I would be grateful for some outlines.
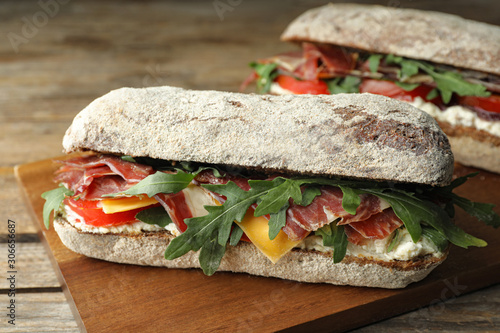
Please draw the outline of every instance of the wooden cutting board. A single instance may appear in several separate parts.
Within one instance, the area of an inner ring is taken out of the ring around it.
[[[487,241],[489,247],[464,249],[452,247],[448,259],[424,280],[401,290],[394,290],[299,283],[272,278],[255,277],[244,274],[218,273],[211,277],[204,276],[200,270],[181,270],[118,264],[88,258],[68,250],[61,242],[53,229],[45,230],[42,221],[42,201],[40,194],[55,187],[51,180],[53,172],[57,167],[50,159],[17,166],[16,175],[38,227],[40,236],[46,246],[71,307],[80,326],[90,332],[130,331],[153,332],[164,331],[187,332],[199,331],[210,332],[266,332],[283,330],[296,331],[344,331],[451,298],[500,282],[500,231],[472,219],[458,210],[455,222],[468,232]],[[456,193],[476,201],[495,203],[500,206],[500,175],[483,172],[468,182]],[[461,176],[477,170],[457,165],[455,173]]]

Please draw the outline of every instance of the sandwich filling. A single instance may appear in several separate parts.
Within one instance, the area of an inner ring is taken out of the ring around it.
[[[282,54],[252,63],[251,66],[254,70],[240,88],[244,89],[251,81],[256,81],[260,93],[289,94],[307,94],[370,93],[382,95],[408,102],[428,113],[438,120],[447,122],[453,125],[467,126],[479,130],[483,130],[495,136],[500,136],[500,77],[494,75],[468,70],[462,70],[391,55],[372,54],[331,45],[303,42],[301,51]]]
[[[165,259],[175,259],[190,251],[200,251],[200,263],[205,273],[211,275],[217,270],[227,245],[234,246],[240,241],[251,242],[270,260],[275,263],[294,248],[332,253],[334,262],[340,262],[347,255],[372,258],[379,260],[411,260],[425,255],[442,256],[449,242],[461,246],[486,246],[485,242],[467,234],[451,222],[454,203],[488,223],[497,227],[500,223],[500,217],[493,212],[491,205],[474,203],[453,194],[450,190],[466,181],[461,179],[444,188],[436,188],[405,184],[394,184],[325,178],[299,177],[276,174],[265,174],[216,166],[109,155],[88,155],[62,161],[63,166],[56,172],[55,180],[62,185],[54,190],[45,193],[44,220],[48,228],[51,211],[62,216],[78,230],[94,233],[137,233],[167,230],[175,237],[166,248]]]

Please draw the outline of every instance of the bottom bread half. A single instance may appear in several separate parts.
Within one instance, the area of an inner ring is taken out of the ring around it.
[[[387,288],[404,288],[410,283],[422,280],[437,266],[446,259],[446,254],[438,258],[431,256],[427,256],[408,261],[377,261],[347,255],[341,263],[334,264],[331,254],[314,251],[295,249],[288,253],[275,264],[270,261],[251,243],[241,242],[236,246],[228,246],[225,255],[220,264],[219,271],[227,271],[245,273],[268,277],[274,277],[302,282]],[[164,255],[166,247],[174,237],[168,231],[160,232],[146,232],[139,234],[97,234],[81,232],[63,219],[59,217],[54,222],[55,229],[64,245],[74,252],[90,257],[118,263],[132,264],[150,266],[161,266],[171,268],[199,268],[198,252],[190,252],[179,258],[172,260],[165,260]]]
[[[500,137],[492,135],[492,134],[469,127],[461,126],[454,126],[445,122],[437,122],[447,135],[454,155],[455,161],[467,166],[477,167],[492,172],[500,173]]]

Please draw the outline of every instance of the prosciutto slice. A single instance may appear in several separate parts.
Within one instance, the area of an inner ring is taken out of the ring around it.
[[[105,194],[121,192],[134,185],[154,172],[153,168],[149,166],[125,161],[118,157],[110,155],[92,155],[78,157],[63,161],[59,161],[64,165],[56,172],[55,181],[64,183],[69,189],[73,191],[83,199],[96,199]]]
[[[355,54],[346,52],[342,48],[334,46],[308,43],[303,43],[303,57],[309,61],[314,61],[317,65],[316,73],[310,73],[306,71],[305,73],[304,79],[309,80],[313,80],[322,77],[330,77],[334,74],[346,74],[352,71],[356,65],[356,58]]]
[[[302,52],[291,52],[282,54],[266,59],[259,61],[262,63],[276,63],[282,71],[293,73],[296,76],[306,80],[315,80],[321,78],[327,78],[342,74],[344,75],[349,73],[356,67],[357,54],[345,52],[342,48],[328,45],[316,44],[306,42],[302,44]],[[245,86],[249,83],[245,80]],[[252,80],[249,77],[248,81]]]
[[[171,194],[165,194],[161,193],[154,196],[156,200],[160,203],[167,212],[177,227],[180,232],[184,232],[187,228],[187,226],[184,221],[185,219],[192,218],[193,214],[191,210],[186,201],[185,194],[181,190],[180,192]]]
[[[356,245],[361,245],[365,239],[382,239],[388,236],[395,230],[403,225],[403,222],[399,219],[391,208],[389,208],[363,221],[352,223],[345,226],[345,232],[348,237],[348,241]]]
[[[242,189],[246,191],[250,190],[250,185],[248,184],[249,178],[241,177],[243,176],[232,175],[228,173],[224,174],[223,177],[217,177],[214,175],[212,170],[204,170],[195,177],[195,182],[203,184],[225,184],[230,181],[232,181]]]
[[[339,226],[355,222],[366,220],[373,215],[381,212],[384,207],[381,201],[378,197],[368,194],[361,194],[361,203],[357,209],[355,215],[351,215],[342,208],[342,202],[343,194],[339,187],[321,187],[321,195],[317,196],[309,206],[301,206],[291,202],[290,207],[287,212],[287,219],[286,224],[283,230],[292,240],[298,240],[303,238],[308,232],[316,230],[340,218]]]

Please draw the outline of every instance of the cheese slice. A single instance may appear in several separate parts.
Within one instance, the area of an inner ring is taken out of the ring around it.
[[[283,256],[287,253],[303,240],[294,241],[290,240],[286,234],[281,229],[276,237],[272,240],[269,239],[269,228],[268,221],[264,216],[256,217],[253,215],[254,209],[249,209],[241,222],[236,222],[256,247],[268,258],[274,263],[275,263]]]
[[[158,201],[145,195],[140,195],[142,196],[137,196],[129,197],[114,199],[105,199],[100,201],[104,213],[108,214],[112,214],[114,213],[127,211],[148,206],[159,203]]]

